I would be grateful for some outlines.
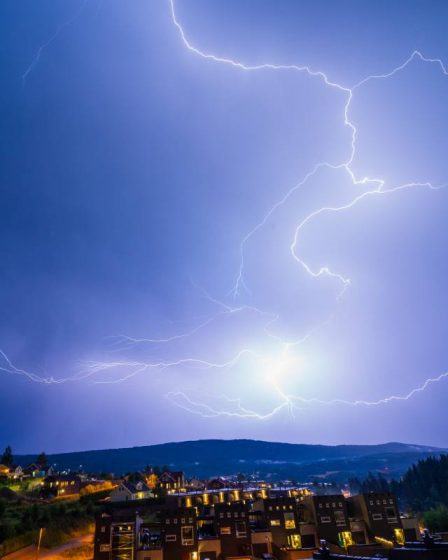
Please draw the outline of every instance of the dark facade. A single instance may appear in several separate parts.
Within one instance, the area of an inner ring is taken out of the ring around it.
[[[214,506],[215,526],[215,531],[221,542],[221,551],[224,558],[236,556],[249,556],[252,554],[251,535],[251,530],[249,520],[249,507],[241,502],[236,502],[229,504],[218,504]]]
[[[109,514],[103,514],[97,518],[94,542],[94,560],[133,560],[135,556],[136,537],[135,530],[135,522],[127,520],[120,521],[114,520]]]
[[[342,494],[332,495],[310,496],[305,498],[306,511],[307,521],[314,522],[320,539],[324,539],[331,544],[346,548],[353,543],[352,538],[346,500]]]
[[[390,493],[367,493],[348,498],[348,504],[351,517],[356,518],[364,519],[367,525],[369,536],[371,541],[383,539],[399,544],[403,544],[405,540],[404,533],[395,496]]]
[[[198,536],[196,510],[193,508],[180,508],[182,509],[170,510],[163,512],[161,520],[161,538],[164,560],[196,560],[198,547]]]
[[[269,498],[264,500],[260,500],[254,503],[253,509],[262,511],[263,513],[266,529],[270,531],[272,535],[272,541],[276,546],[297,549],[301,548],[300,523],[300,511],[296,499],[284,497],[285,498]]]

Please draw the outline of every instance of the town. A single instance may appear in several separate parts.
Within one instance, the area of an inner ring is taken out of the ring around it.
[[[45,454],[40,454],[35,463],[25,466],[0,464],[1,500],[16,495],[16,509],[40,511],[28,529],[28,538],[38,540],[22,550],[14,551],[8,545],[8,534],[3,530],[0,534],[5,558],[27,558],[26,553],[31,550],[33,559],[44,553],[45,532],[51,529],[52,514],[68,526],[75,510],[74,518],[86,521],[84,525],[75,524],[84,538],[72,540],[71,558],[102,560],[241,560],[259,559],[272,560],[367,558],[371,557],[403,560],[448,558],[448,533],[429,534],[418,517],[401,510],[396,496],[388,490],[353,493],[348,484],[340,488],[328,483],[309,483],[299,484],[288,481],[269,482],[242,475],[218,476],[204,480],[189,478],[184,473],[166,468],[152,467],[120,477],[59,471],[48,463]],[[0,528],[5,525],[4,506],[0,511]],[[18,524],[28,523],[23,512]],[[3,458],[8,463],[11,457],[6,449]],[[67,556],[44,556],[50,558],[63,558]]]

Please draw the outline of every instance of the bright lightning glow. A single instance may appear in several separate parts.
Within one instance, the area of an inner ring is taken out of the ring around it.
[[[0,355],[4,363],[0,368],[5,373],[24,376],[35,383],[57,383],[90,379],[96,383],[121,383],[143,372],[161,373],[171,369],[184,368],[219,372],[249,362],[251,369],[259,372],[259,383],[277,397],[279,403],[266,413],[257,412],[243,405],[240,398],[231,398],[225,395],[209,397],[201,396],[197,399],[180,390],[169,391],[166,396],[171,403],[191,413],[207,418],[222,416],[259,420],[268,420],[282,411],[290,412],[312,406],[378,406],[397,401],[405,401],[448,377],[448,372],[429,378],[403,395],[390,395],[374,401],[308,398],[288,394],[283,388],[287,377],[300,374],[301,359],[289,351],[297,347],[330,321],[332,316],[310,329],[300,338],[289,341],[272,333],[269,328],[279,319],[277,314],[247,305],[228,305],[206,294],[207,299],[219,309],[216,313],[202,320],[196,325],[180,333],[163,337],[135,338],[125,335],[114,337],[115,350],[129,350],[138,345],[165,345],[188,339],[210,327],[225,317],[254,313],[262,318],[264,331],[276,345],[276,349],[269,348],[262,351],[254,346],[240,349],[226,360],[211,360],[193,355],[170,360],[90,362],[76,377],[58,379],[42,377],[16,368],[2,351]],[[263,63],[258,65],[252,65],[203,51],[190,41],[177,17],[174,0],[169,0],[172,21],[185,48],[193,54],[213,64],[223,64],[243,72],[299,72],[329,88],[345,100],[340,120],[351,133],[346,156],[342,161],[328,161],[320,162],[268,209],[260,221],[248,231],[239,244],[239,264],[232,290],[235,299],[250,291],[245,275],[245,254],[247,244],[269,221],[273,215],[291,199],[293,194],[304,186],[321,170],[343,171],[359,192],[345,204],[321,207],[310,213],[297,224],[289,247],[291,258],[310,276],[315,279],[326,278],[340,285],[339,300],[350,286],[352,279],[344,272],[337,272],[325,264],[315,268],[300,257],[299,246],[303,230],[322,215],[345,212],[365,200],[384,195],[392,195],[411,189],[437,190],[444,185],[434,185],[429,182],[410,182],[398,185],[387,185],[382,177],[357,177],[352,167],[355,158],[358,129],[350,117],[351,105],[356,93],[369,81],[390,79],[417,59],[424,63],[436,65],[444,76],[448,75],[446,67],[440,59],[426,57],[416,50],[402,64],[383,74],[369,75],[352,86],[340,84],[324,73],[305,65]],[[79,16],[87,1],[84,1],[78,13],[59,28],[50,40],[43,44],[22,77],[23,83],[38,62],[44,49],[54,41],[62,30]]]

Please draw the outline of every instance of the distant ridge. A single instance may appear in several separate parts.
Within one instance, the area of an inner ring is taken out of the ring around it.
[[[273,479],[292,479],[303,482],[316,478],[336,480],[345,480],[351,476],[364,476],[369,471],[383,472],[387,476],[399,476],[414,462],[431,455],[438,455],[446,451],[442,448],[393,442],[375,445],[339,445],[335,446],[268,442],[246,439],[224,440],[211,439],[203,440],[178,442],[136,447],[53,454],[49,455],[49,463],[56,464],[59,469],[79,470],[80,464],[86,472],[112,472],[117,475],[142,469],[149,465],[168,466],[174,470],[184,470],[188,476],[203,477],[234,474],[241,472],[248,474],[257,473],[261,476]],[[24,466],[36,459],[34,455],[16,456],[16,461]]]

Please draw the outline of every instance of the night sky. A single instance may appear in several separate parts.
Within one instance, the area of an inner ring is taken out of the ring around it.
[[[169,0],[3,0],[0,7],[0,140],[1,154],[0,177],[0,447],[10,444],[16,452],[61,451],[130,446],[189,439],[243,437],[306,443],[372,443],[392,441],[448,446],[447,246],[448,170],[448,73],[447,3],[443,0],[388,0],[176,0],[174,14]]]

